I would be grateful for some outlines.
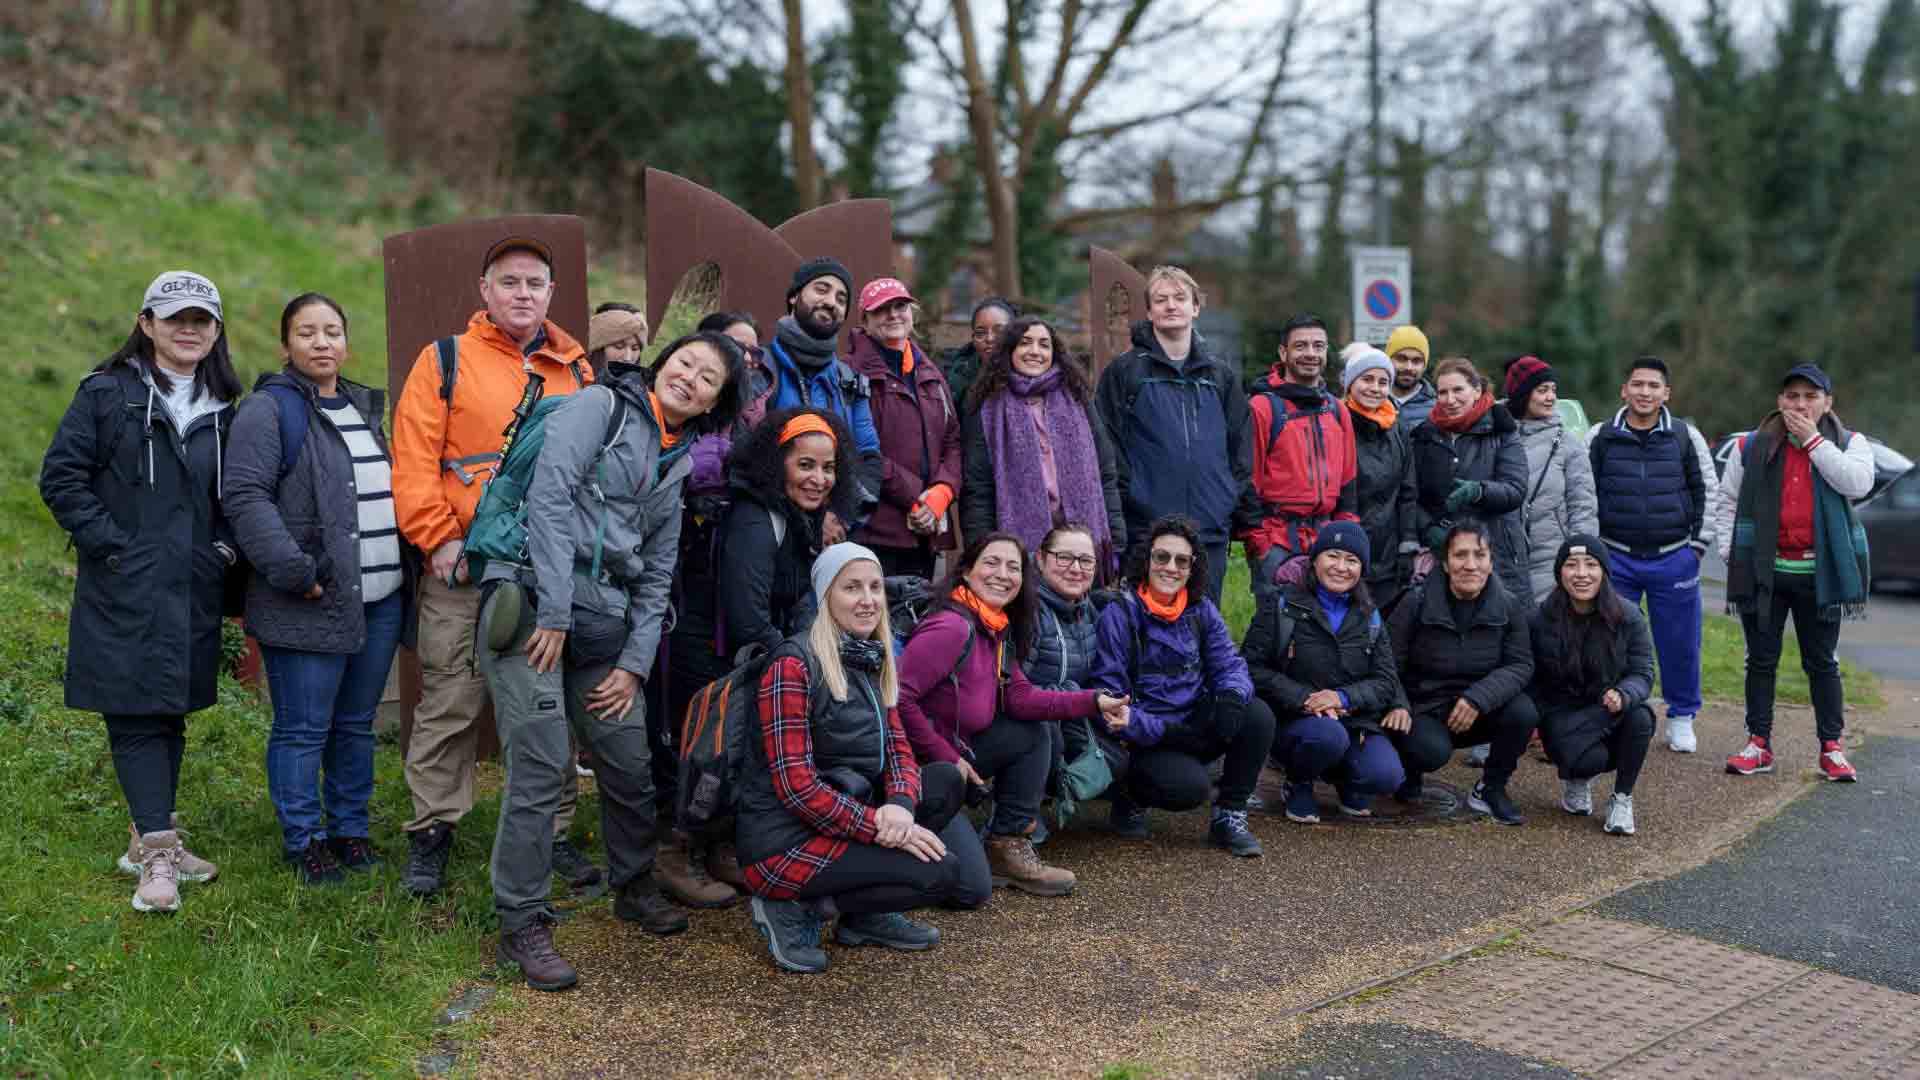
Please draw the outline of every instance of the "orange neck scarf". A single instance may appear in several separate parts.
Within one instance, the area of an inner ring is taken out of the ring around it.
[[[955,587],[950,596],[954,601],[964,606],[975,615],[989,632],[997,635],[1005,631],[1010,621],[1004,610],[994,609],[981,600],[968,586],[963,583]]]
[[[1143,584],[1136,588],[1136,593],[1151,614],[1169,623],[1177,621],[1186,609],[1188,601],[1187,589],[1182,589],[1171,602],[1162,602],[1147,585]]]
[[[678,442],[681,434],[669,430],[656,395],[649,390],[648,399],[651,410],[660,434],[661,449],[670,451]]]
[[[1364,407],[1350,395],[1346,399],[1346,404],[1352,413],[1373,421],[1383,430],[1391,429],[1397,420],[1398,410],[1390,396],[1376,409],[1370,410]]]

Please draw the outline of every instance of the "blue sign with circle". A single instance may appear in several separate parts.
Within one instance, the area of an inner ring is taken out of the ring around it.
[[[1400,310],[1401,302],[1400,290],[1393,281],[1385,279],[1379,279],[1368,285],[1363,294],[1363,301],[1367,311],[1375,319],[1383,321],[1390,319]]]

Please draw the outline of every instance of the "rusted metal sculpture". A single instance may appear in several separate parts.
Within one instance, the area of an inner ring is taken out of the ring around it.
[[[1131,348],[1130,326],[1133,321],[1146,316],[1145,276],[1117,254],[1103,247],[1093,246],[1089,249],[1090,288],[1088,295],[1088,322],[1093,373],[1096,383],[1110,360]]]

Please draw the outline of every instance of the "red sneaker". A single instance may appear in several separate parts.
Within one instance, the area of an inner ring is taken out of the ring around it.
[[[1748,743],[1741,751],[1728,757],[1726,761],[1726,772],[1744,776],[1774,771],[1774,759],[1766,739],[1758,736],[1750,736]]]
[[[1857,774],[1844,755],[1841,742],[1837,740],[1829,740],[1822,743],[1818,766],[1823,779],[1828,781],[1845,782],[1857,782]]]

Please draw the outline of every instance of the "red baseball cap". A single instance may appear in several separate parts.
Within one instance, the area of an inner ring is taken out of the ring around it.
[[[907,288],[900,280],[890,277],[873,279],[862,288],[859,299],[860,308],[864,312],[871,312],[891,302],[902,299],[918,303]]]

